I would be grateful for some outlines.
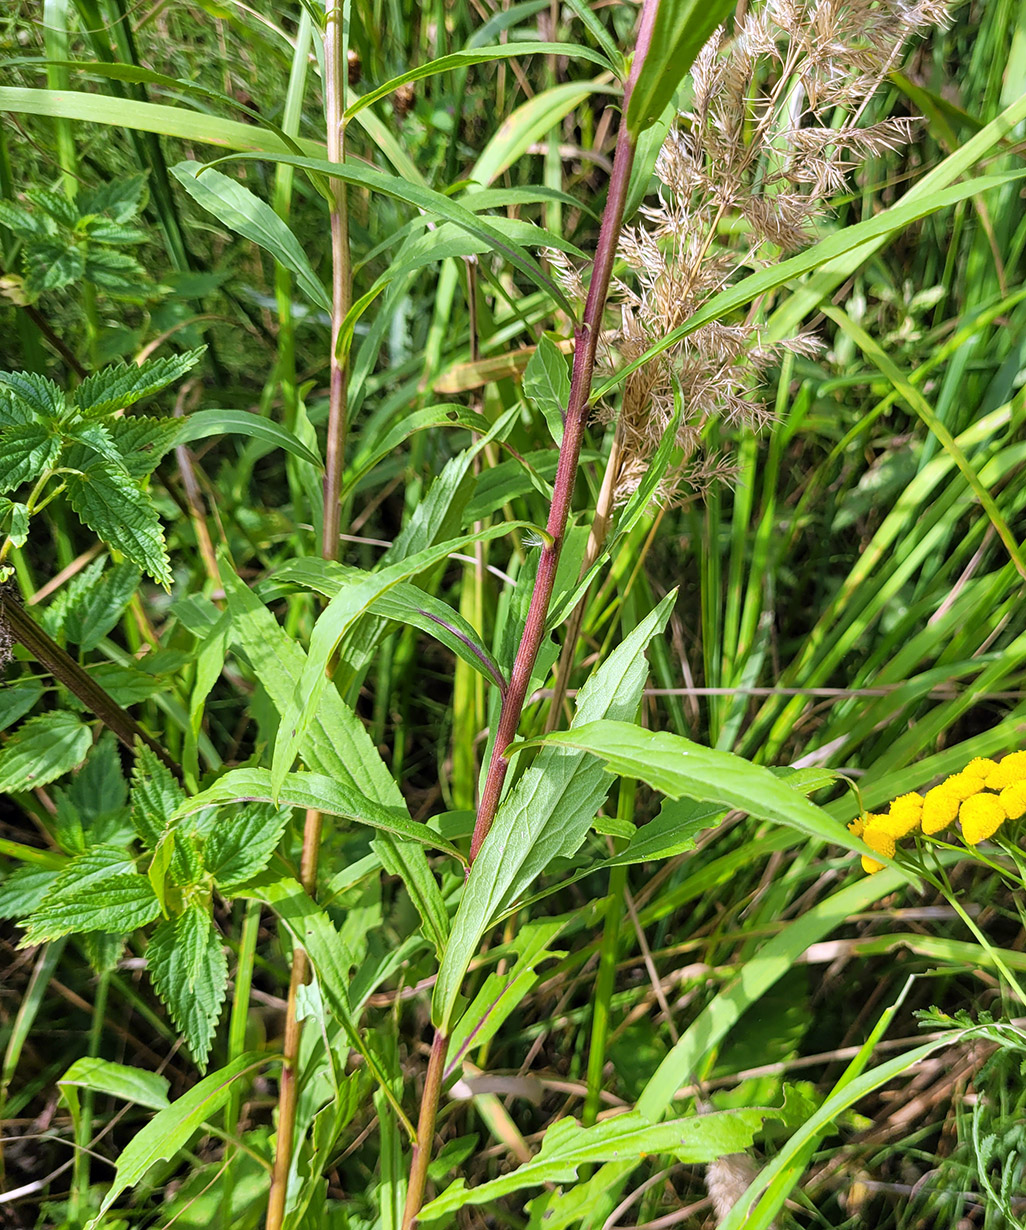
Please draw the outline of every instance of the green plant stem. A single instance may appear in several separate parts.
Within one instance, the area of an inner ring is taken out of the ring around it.
[[[227,1059],[229,1063],[245,1051],[249,1003],[260,924],[261,904],[258,900],[246,901],[239,944],[228,1036],[228,1052]],[[236,1151],[234,1146],[226,1146],[227,1165],[222,1190],[221,1207],[223,1224],[230,1225],[234,1180],[234,1165],[228,1154]],[[241,1101],[239,1086],[233,1082],[231,1086],[225,1112],[225,1131],[230,1136],[239,1137],[238,1123]]]
[[[72,1186],[69,1202],[69,1220],[73,1226],[80,1224],[82,1209],[88,1206],[88,1191],[90,1179],[90,1155],[89,1144],[92,1134],[94,1091],[86,1088],[81,1097],[81,1112],[75,1132],[75,1153]],[[88,1053],[89,1058],[96,1058],[99,1053],[109,987],[109,972],[103,972],[98,979],[89,1034]]]
[[[547,528],[548,544],[542,549],[525,625],[502,707],[471,844],[470,859],[473,863],[494,820],[509,764],[505,754],[518,728],[534,667],[546,630],[546,621],[573,496],[581,448],[590,408],[589,401],[596,349],[617,248],[637,139],[625,123],[620,124],[613,167],[582,324],[575,329],[575,349],[570,391]],[[623,109],[625,114],[633,87],[647,55],[659,0],[645,0],[642,10],[636,50],[624,93]]]
[[[344,473],[347,409],[347,359],[339,353],[339,333],[351,305],[352,278],[346,184],[335,177],[331,180],[332,314],[328,420],[321,553],[327,561],[337,558],[340,528],[342,478]],[[298,991],[310,975],[306,951],[296,943],[293,950],[283,1049],[284,1062],[279,1092],[277,1141],[265,1230],[280,1230],[284,1219],[286,1192],[294,1142],[301,1024],[296,1015]],[[325,101],[328,160],[340,163],[344,161],[344,116],[347,54],[343,6],[331,3],[327,9],[324,45]],[[305,817],[301,859],[301,884],[311,896],[315,895],[322,820],[320,812],[308,809]]]
[[[15,641],[23,645],[31,655],[113,732],[133,752],[137,740],[145,744],[176,776],[181,777],[181,769],[162,746],[150,735],[63,649],[30,616],[15,597],[9,593],[0,594],[0,626],[6,626]]]

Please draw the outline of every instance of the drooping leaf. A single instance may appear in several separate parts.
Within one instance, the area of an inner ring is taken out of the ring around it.
[[[96,416],[127,407],[161,390],[191,370],[203,355],[205,346],[179,355],[147,360],[140,365],[123,363],[97,371],[84,379],[72,395],[72,402],[82,414]]]
[[[45,785],[72,769],[83,760],[91,744],[90,729],[75,715],[64,710],[31,717],[8,741],[0,752],[0,792],[18,791]]]
[[[76,594],[74,600],[65,611],[63,629],[66,639],[86,652],[96,647],[105,636],[114,628],[137,589],[142,574],[134,563],[123,561],[114,565],[92,581],[84,591]]]
[[[170,589],[172,576],[159,516],[150,498],[132,478],[104,463],[95,462],[78,473],[68,474],[66,479],[68,499],[81,521],[108,545],[118,550],[145,571],[159,583]]]
[[[271,802],[290,807],[313,808],[328,814],[343,817],[406,840],[444,851],[462,861],[462,856],[452,844],[424,824],[410,819],[405,809],[385,807],[348,786],[318,773],[287,773],[279,791],[274,790],[271,773],[265,768],[231,770],[210,787],[185,801],[178,809],[178,816],[186,816],[203,808],[233,802]]]
[[[38,907],[60,873],[51,868],[34,866],[24,866],[17,869],[6,876],[0,885],[0,918],[23,919]]]
[[[295,276],[297,283],[313,305],[328,313],[332,310],[331,299],[313,269],[302,247],[288,226],[269,205],[236,180],[194,161],[182,161],[171,168],[172,173],[196,202],[226,226],[264,249]]]
[[[420,1217],[427,1221],[446,1215],[466,1205],[486,1203],[527,1187],[574,1182],[580,1167],[599,1162],[640,1161],[650,1155],[667,1155],[691,1164],[708,1162],[749,1147],[765,1119],[775,1117],[779,1113],[767,1107],[748,1107],[743,1109],[716,1112],[653,1124],[635,1112],[617,1116],[585,1129],[574,1119],[560,1119],[547,1129],[539,1153],[529,1162],[506,1175],[469,1189],[462,1178],[455,1181],[447,1190],[423,1207]]]
[[[153,920],[159,912],[159,904],[146,877],[136,872],[132,859],[119,846],[97,845],[69,862],[59,875],[36,910],[28,918],[22,946],[41,943],[74,932],[90,932],[127,933]]]
[[[0,492],[10,491],[31,480],[37,479],[54,464],[61,449],[61,440],[45,425],[35,421],[26,424],[5,428],[0,434]]]
[[[320,458],[292,432],[275,422],[244,410],[220,409],[211,409],[195,412],[180,420],[180,429],[175,444],[183,444],[220,435],[231,434],[241,434],[282,449],[308,462],[319,470],[324,468]]]
[[[222,942],[208,911],[202,905],[194,904],[187,907],[177,918],[165,920],[155,930],[146,951],[148,975],[177,1027],[185,1038],[190,1051],[201,1071],[205,1068],[213,1036],[226,993],[228,970]]]
[[[240,809],[233,814],[224,818],[213,830],[207,840],[203,852],[203,865],[213,877],[219,889],[227,893],[264,869],[270,859],[289,820],[290,812],[287,808],[277,808],[269,804],[255,804]]]
[[[74,1122],[78,1118],[79,1110],[78,1090],[82,1088],[118,1098],[154,1110],[161,1110],[169,1105],[168,1093],[171,1082],[161,1074],[99,1058],[85,1057],[74,1062],[57,1082],[58,1089],[67,1102]]]
[[[214,1119],[230,1097],[232,1084],[248,1071],[257,1069],[267,1063],[267,1056],[257,1053],[245,1053],[202,1080],[168,1107],[162,1110],[132,1138],[118,1157],[115,1180],[104,1196],[97,1214],[87,1225],[87,1230],[97,1230],[107,1211],[123,1192],[137,1184],[155,1162],[172,1158],[184,1146],[205,1121]]]

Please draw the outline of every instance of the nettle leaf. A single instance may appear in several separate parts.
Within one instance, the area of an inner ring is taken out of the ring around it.
[[[189,371],[199,360],[206,347],[202,347],[176,356],[148,360],[140,365],[122,363],[105,368],[87,377],[73,393],[73,404],[84,414],[94,416],[125,408],[161,390]]]
[[[94,247],[88,253],[85,260],[84,276],[110,293],[147,296],[153,294],[154,288],[144,267],[134,258],[123,252]]]
[[[0,418],[0,425],[29,422],[36,416],[44,421],[57,421],[63,416],[65,403],[64,395],[58,386],[51,381],[35,373],[25,372],[0,372],[0,386],[8,395],[6,408],[8,414],[13,416]]]
[[[79,645],[83,651],[92,650],[114,628],[135,592],[141,578],[141,572],[136,564],[123,560],[101,574],[94,574],[87,585],[75,593],[64,612],[64,635],[69,642]]]
[[[175,418],[159,418],[139,415],[110,420],[106,425],[112,435],[123,465],[130,476],[137,479],[144,479],[154,470],[168,451],[175,447],[183,433],[186,420]]]
[[[113,438],[105,424],[98,422],[79,422],[65,425],[63,429],[64,438],[70,446],[78,445],[110,463],[113,469],[120,471],[124,470],[119,450],[115,446]]]
[[[557,447],[562,441],[564,422],[563,418],[568,402],[570,391],[570,379],[565,358],[557,345],[547,334],[543,334],[535,351],[528,363],[524,373],[523,384],[524,393],[542,413]]]
[[[0,225],[7,227],[18,237],[30,241],[44,238],[55,234],[55,229],[51,221],[45,216],[30,212],[8,201],[0,200]]]
[[[129,475],[114,470],[105,463],[95,463],[87,469],[67,476],[66,483],[69,501],[82,522],[108,545],[118,550],[166,588],[170,589],[171,581],[170,561],[166,551],[163,531],[158,514],[149,497]]]
[[[22,919],[37,909],[58,876],[59,871],[49,868],[34,866],[25,866],[18,869],[5,878],[0,886],[0,918]]]
[[[26,268],[25,288],[32,297],[44,292],[61,289],[79,280],[85,272],[85,256],[80,248],[62,244],[56,241],[46,240],[24,250],[24,260]]]
[[[83,211],[88,214],[107,214],[117,222],[124,223],[137,216],[145,206],[147,195],[146,177],[140,173],[123,179],[113,180],[81,195],[79,199]]]
[[[145,231],[101,217],[94,217],[86,220],[84,227],[89,239],[106,244],[139,244],[147,241],[148,237]]]
[[[132,822],[143,843],[151,850],[155,849],[176,810],[185,799],[186,795],[169,770],[150,748],[137,743],[131,790]]]
[[[135,871],[134,862],[121,847],[99,844],[71,861],[60,873],[38,907],[27,919],[23,947],[51,940],[73,932],[127,933],[153,920],[159,914],[159,903],[147,878]]]
[[[158,994],[167,1007],[172,1019],[185,1038],[190,1051],[201,1070],[205,1069],[215,1028],[225,998],[228,972],[223,946],[209,913],[201,905],[193,904],[175,919],[162,922],[154,931],[146,952],[149,975]]]
[[[69,229],[74,229],[82,216],[76,204],[67,196],[61,193],[43,189],[37,189],[26,192],[26,197],[30,202],[61,225]]]
[[[0,492],[11,491],[26,482],[37,478],[53,466],[61,450],[61,440],[45,425],[35,421],[23,425],[7,427],[0,434]]]
[[[25,722],[0,751],[0,793],[30,789],[49,783],[75,767],[85,758],[91,744],[90,729],[75,715],[64,710],[40,715]]]
[[[28,676],[0,686],[0,730],[4,730],[22,717],[31,710],[43,694],[43,685],[35,676]]]
[[[203,862],[206,869],[213,877],[219,889],[229,892],[261,871],[268,863],[290,818],[291,810],[263,803],[242,808],[233,816],[223,818],[207,840],[203,853]]]

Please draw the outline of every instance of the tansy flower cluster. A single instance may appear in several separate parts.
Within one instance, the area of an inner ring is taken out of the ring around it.
[[[862,839],[872,850],[887,857],[894,856],[897,841],[917,831],[933,836],[959,819],[964,842],[973,846],[994,835],[1006,820],[1016,820],[1026,814],[1026,750],[1009,754],[999,762],[986,758],[975,758],[962,771],[951,776],[922,795],[914,792],[896,798],[884,814],[865,813],[848,826],[851,832]],[[864,854],[861,861],[864,870],[870,874],[883,868],[882,863]]]

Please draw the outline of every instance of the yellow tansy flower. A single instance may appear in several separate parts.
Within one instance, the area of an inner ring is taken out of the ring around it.
[[[998,763],[991,759],[982,757],[976,757],[967,764],[962,772],[966,775],[981,778],[985,784],[990,784],[989,779],[991,774],[999,768]]]
[[[895,838],[903,837],[919,828],[924,800],[918,793],[912,792],[895,799],[891,804],[888,813],[873,821],[874,827],[888,833]]]
[[[1013,820],[1018,819],[1026,813],[1026,781],[1018,781],[1002,789],[998,797],[1005,811],[1007,818]]]
[[[865,826],[865,821],[864,817],[860,815],[848,824],[847,828],[856,838],[861,837]]]
[[[963,772],[949,777],[941,786],[956,796],[960,801],[968,799],[983,790],[984,786],[982,777],[972,774],[967,775]]]
[[[963,838],[968,845],[975,845],[993,835],[1000,827],[1007,817],[1006,810],[998,796],[988,793],[974,796],[962,802],[959,813]]]
[[[1014,752],[1005,756],[988,777],[987,784],[991,789],[1000,790],[1017,783],[1026,781],[1026,752]]]
[[[934,834],[953,823],[959,812],[960,797],[957,793],[950,790],[946,782],[929,790],[924,799],[921,820],[922,831],[926,834]]]
[[[893,857],[895,850],[895,840],[892,835],[873,825],[871,821],[881,817],[866,816],[866,823],[862,836],[863,840],[871,849],[888,857]],[[885,865],[863,854],[861,859],[863,870],[870,874],[874,873],[882,869]]]

